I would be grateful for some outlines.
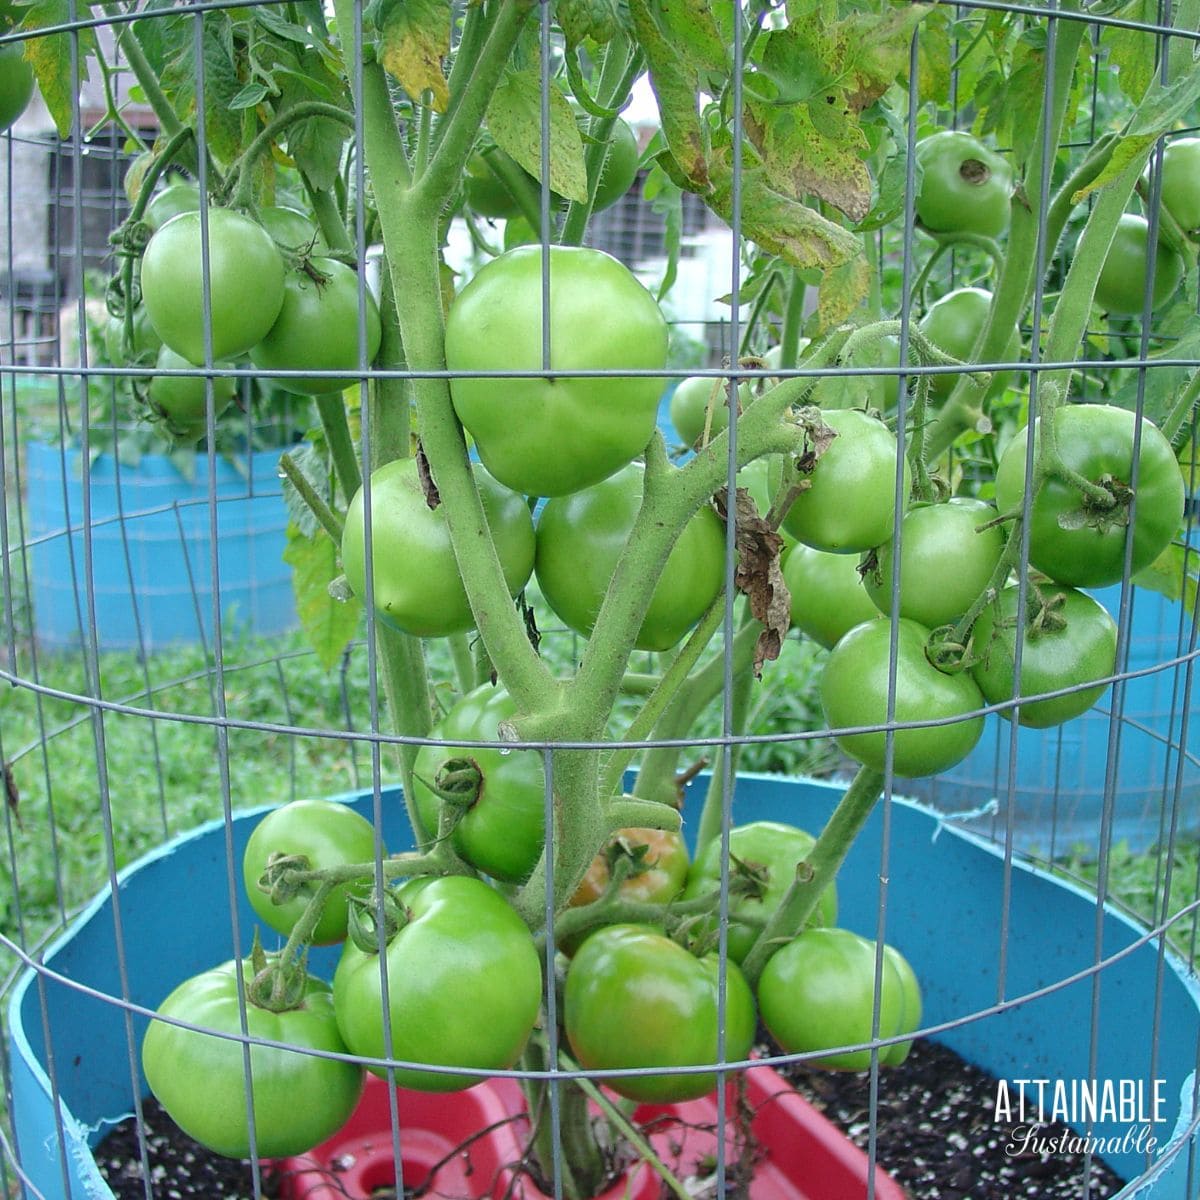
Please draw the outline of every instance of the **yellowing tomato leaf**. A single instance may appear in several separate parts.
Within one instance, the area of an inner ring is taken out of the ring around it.
[[[40,92],[61,137],[67,138],[70,134],[78,99],[77,89],[88,76],[86,64],[88,56],[95,52],[95,30],[85,28],[78,31],[80,42],[78,55],[79,79],[73,78],[71,34],[62,33],[27,39],[24,44],[24,56],[32,65]],[[30,32],[69,23],[74,19],[67,0],[42,0],[24,11],[20,29]]]
[[[434,111],[444,112],[450,96],[442,62],[449,52],[452,17],[449,0],[374,0],[367,14],[379,33],[378,56],[385,69],[397,79],[412,99],[419,100],[424,92],[431,92]]]
[[[540,71],[535,68],[519,71],[509,71],[496,89],[487,113],[488,130],[498,145],[540,183],[542,174],[542,107]],[[549,88],[549,186],[553,191],[570,200],[586,202],[588,193],[582,137],[568,101],[556,88]]]

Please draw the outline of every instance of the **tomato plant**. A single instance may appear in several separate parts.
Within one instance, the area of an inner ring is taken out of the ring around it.
[[[1161,184],[1160,201],[1180,227],[1189,234],[1200,229],[1200,137],[1180,137],[1172,140],[1164,148],[1161,165]]]
[[[205,359],[206,329],[211,331],[211,360],[231,359],[251,349],[270,331],[285,302],[285,273],[282,259],[270,235],[252,219],[229,209],[212,208],[207,214],[207,250],[205,254],[201,213],[184,211],[166,222],[150,239],[142,259],[141,282],[143,301],[153,327],[164,343],[189,362],[201,365]],[[207,266],[209,306],[205,311],[204,286]]]
[[[207,1147],[231,1158],[247,1158],[253,1148],[262,1158],[302,1154],[337,1131],[349,1117],[362,1093],[363,1071],[354,1063],[304,1052],[309,1049],[345,1055],[347,1048],[339,1033],[330,986],[307,975],[297,1006],[278,1013],[250,1002],[244,1004],[247,1035],[286,1044],[288,1048],[252,1044],[249,1051],[255,1138],[251,1146],[242,1041],[242,1008],[236,964],[228,963],[182,981],[156,1009],[159,1016],[201,1027],[193,1030],[165,1021],[151,1021],[142,1042],[142,1063],[151,1091],[180,1128]],[[244,979],[251,979],[251,964],[245,963]]]
[[[897,639],[894,675],[894,722],[940,722],[938,724],[894,730],[892,765],[897,775],[912,777],[936,774],[960,762],[974,747],[982,732],[983,717],[971,713],[983,705],[982,692],[967,672],[948,673],[933,665],[925,653],[930,630],[909,618],[899,618],[896,629]],[[838,745],[853,758],[881,772],[886,766],[887,736],[882,727],[887,725],[892,674],[891,623],[872,620],[855,627],[838,642],[825,662],[820,679],[820,698],[827,722],[835,730],[865,727],[863,732],[835,733]]]
[[[988,586],[1005,550],[1006,538],[993,505],[971,497],[955,497],[945,503],[913,505],[902,518],[900,540],[899,614],[933,629],[961,618]],[[864,590],[881,613],[890,613],[894,564],[893,543],[887,540],[875,550],[874,561],[863,575]]]
[[[484,1070],[506,1069],[516,1062],[537,1020],[542,994],[540,960],[530,932],[502,896],[480,880],[464,876],[424,877],[408,881],[395,890],[399,924],[382,951],[364,949],[348,940],[333,980],[334,1009],[346,1046],[358,1056],[379,1058],[390,1057],[417,1064]],[[394,1078],[401,1086],[436,1092],[460,1090],[480,1081],[477,1075],[405,1067],[396,1069]],[[384,990],[381,961],[387,955],[387,1003],[390,1014],[390,1045],[385,1042],[383,1018]]]
[[[764,921],[778,907],[796,876],[798,866],[807,856],[816,842],[810,833],[796,827],[773,821],[756,821],[730,830],[729,851],[737,870],[752,875],[757,885],[754,893],[731,897],[727,942],[729,956],[738,964],[743,961],[753,945],[760,927],[747,921]],[[692,897],[715,890],[720,884],[722,844],[717,839],[709,842],[698,856],[688,879],[685,896]],[[823,894],[811,920],[814,925],[833,925],[837,915],[836,889],[832,885]]]
[[[662,1067],[666,1073],[623,1076],[606,1079],[607,1086],[632,1100],[659,1103],[675,1102],[707,1094],[717,1085],[712,1073],[671,1073],[669,1068],[717,1063],[718,961],[714,954],[699,958],[655,929],[637,925],[608,925],[591,934],[576,953],[568,969],[564,993],[564,1026],[573,1052],[584,1068],[609,1070]],[[753,994],[735,964],[725,964],[725,1060],[736,1061],[747,1057],[756,1030]]]
[[[443,636],[471,628],[473,617],[455,559],[443,511],[430,507],[420,481],[415,459],[400,459],[381,467],[371,475],[371,533],[374,603],[379,616],[401,630],[423,637]],[[476,467],[475,478],[493,536],[497,539],[510,596],[520,591],[532,573],[535,549],[533,522],[523,499],[495,481],[485,470]],[[351,588],[361,597],[366,597],[366,520],[363,493],[360,489],[349,505],[341,542],[342,563]]]
[[[786,1053],[804,1053],[870,1043],[874,1039],[873,1024],[878,1007],[878,1037],[888,1039],[913,1031],[920,1025],[921,997],[917,978],[908,962],[892,945],[882,947],[882,976],[876,997],[876,943],[842,928],[808,929],[770,956],[759,983],[757,993],[764,1024]],[[859,1072],[871,1068],[870,1048],[819,1056],[813,1065]],[[911,1047],[911,1041],[894,1041],[877,1048],[881,1066],[896,1066],[904,1061]]]
[[[148,389],[149,406],[161,419],[167,431],[181,443],[194,443],[204,436],[207,426],[206,412],[210,387],[203,375],[156,375],[151,378]],[[220,417],[233,401],[237,390],[237,380],[230,376],[214,376],[211,382],[211,395],[214,421]],[[163,344],[156,355],[156,369],[162,371],[194,371],[193,365]]]
[[[455,412],[475,441],[484,466],[504,485],[535,496],[560,496],[601,481],[631,461],[644,448],[653,431],[663,381],[655,376],[622,376],[622,369],[661,369],[666,363],[667,325],[652,296],[624,265],[600,251],[561,245],[550,250],[549,364],[551,371],[605,370],[604,377],[500,378],[458,376],[450,381]],[[488,262],[456,296],[446,320],[445,365],[453,372],[536,372],[543,368],[542,248],[520,247]]]
[[[331,258],[311,258],[286,275],[283,306],[271,328],[250,351],[250,360],[265,372],[280,370],[356,371],[360,363],[359,278],[351,268]],[[340,391],[353,384],[353,378],[288,375],[275,381],[286,390],[315,395]],[[363,287],[364,363],[369,364],[379,351],[381,328],[377,305],[371,293]]]
[[[1150,258],[1148,246],[1149,226],[1146,219],[1136,214],[1126,214],[1119,222],[1109,251],[1096,282],[1095,302],[1106,313],[1119,316],[1141,315],[1145,304]],[[1150,309],[1157,309],[1165,303],[1179,286],[1184,270],[1183,260],[1174,250],[1160,241],[1157,247],[1154,260],[1154,275],[1150,299]]]
[[[617,853],[626,857],[634,866],[632,872],[618,884],[621,895],[631,900],[667,904],[683,891],[688,878],[690,860],[686,843],[679,832],[653,829],[629,828],[619,830],[600,853],[596,856],[571,900],[572,906],[580,906],[600,900],[613,879],[611,863]]]
[[[858,556],[825,551],[798,544],[788,555],[783,567],[783,576],[790,593],[791,623],[824,648],[832,648],[841,637],[856,625],[876,617],[879,611],[864,585]]]
[[[687,446],[695,446],[703,435],[707,424],[710,439],[728,427],[730,414],[728,402],[729,394],[727,382],[708,376],[692,376],[681,381],[672,394],[669,406],[671,424]],[[749,400],[750,393],[748,384],[743,384],[737,390],[740,405]]]
[[[973,626],[974,650],[977,660],[971,671],[988,704],[998,704],[1018,696],[1033,696],[1070,688],[1078,689],[1062,695],[1020,704],[1019,724],[1043,729],[1065,723],[1090,709],[1108,687],[1107,679],[1115,672],[1118,630],[1106,609],[1092,597],[1075,589],[1048,587],[1030,591],[1027,597],[1026,624],[1022,634],[1019,676],[1016,667],[1017,622],[1020,589],[1010,585],[985,608]],[[1004,708],[1001,714],[1011,719],[1015,710]]]
[[[1126,534],[1132,528],[1132,573],[1150,564],[1165,549],[1181,526],[1184,501],[1183,476],[1169,443],[1152,423],[1126,410],[1106,405],[1082,404],[1056,409],[1053,419],[1057,451],[1063,466],[1097,490],[1085,494],[1059,471],[1042,480],[1029,507],[1030,562],[1055,581],[1077,587],[1100,587],[1120,581],[1124,570]],[[996,499],[998,508],[1007,514],[1023,510],[1028,439],[1021,433],[1010,442],[997,464]],[[1133,478],[1135,435],[1139,437],[1136,485]],[[1042,440],[1041,417],[1035,425],[1035,447]]]
[[[274,880],[263,877],[274,858],[303,859],[296,868],[311,871],[375,862],[375,837],[373,824],[343,803],[322,799],[299,799],[272,810],[254,827],[243,853],[242,872],[246,892],[258,917],[280,934],[290,934],[316,892],[317,884],[310,882],[299,884],[293,896],[274,898]],[[365,879],[337,884],[326,899],[318,921],[310,936],[314,944],[330,944],[341,940],[346,936],[348,903],[351,895],[366,897],[372,881]]]
[[[932,305],[919,323],[920,329],[935,347],[951,357],[967,362],[973,361],[972,351],[983,328],[993,299],[991,292],[979,287],[964,287],[948,292]],[[931,388],[934,396],[945,399],[953,390],[960,376],[955,373],[938,373],[931,376]],[[1022,339],[1015,326],[1002,358],[1009,360],[1019,360]],[[991,383],[990,394],[997,394],[1004,389],[1011,377],[1011,372],[998,372]]]
[[[943,130],[918,142],[916,154],[921,168],[921,181],[915,203],[917,218],[932,232],[971,233],[993,238],[1003,234],[1009,223],[1013,178],[1009,162],[965,131]]]
[[[643,494],[643,467],[633,463],[601,482],[568,496],[548,500],[537,521],[536,577],[548,604],[569,627],[587,636],[592,630],[606,592],[631,531]],[[714,601],[721,588],[725,569],[725,529],[713,510],[705,506],[694,514],[671,549],[662,578],[653,592],[635,642],[640,649],[665,650],[677,644]]]
[[[434,789],[446,770],[468,766],[478,773],[455,800],[457,819],[451,835],[456,849],[469,864],[494,878],[511,883],[523,882],[531,873],[541,853],[544,836],[545,781],[541,757],[534,752],[510,751],[499,744],[501,723],[515,716],[516,704],[504,689],[486,683],[459,700],[431,731],[431,737],[444,741],[466,740],[498,743],[492,746],[467,748],[424,746],[418,751],[414,768],[415,799],[425,828],[432,835],[438,833],[438,796]]]

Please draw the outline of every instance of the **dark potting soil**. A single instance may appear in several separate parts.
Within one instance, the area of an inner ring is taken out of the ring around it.
[[[1013,1129],[994,1120],[997,1080],[938,1044],[918,1041],[905,1063],[880,1073],[876,1119],[876,1153],[879,1162],[914,1200],[1082,1200],[1083,1156],[1068,1149],[1049,1153],[1020,1153]],[[143,1106],[155,1200],[250,1200],[254,1195],[249,1164],[212,1155],[182,1133],[151,1098]],[[864,1074],[822,1071],[798,1065],[782,1069],[800,1092],[861,1147],[867,1148],[870,1125],[869,1077]],[[146,1200],[136,1123],[131,1119],[116,1126],[94,1151],[99,1168],[118,1200]],[[1091,1160],[1087,1200],[1104,1200],[1120,1191],[1123,1182],[1098,1159]],[[267,1172],[262,1179],[262,1198],[278,1196],[278,1181]],[[1060,1140],[1067,1131],[1051,1124],[1039,1132],[1045,1144]]]

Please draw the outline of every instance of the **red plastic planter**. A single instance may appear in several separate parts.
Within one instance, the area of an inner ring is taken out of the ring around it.
[[[404,1187],[427,1186],[429,1194],[488,1200],[541,1200],[546,1195],[526,1176],[513,1181],[528,1127],[523,1096],[514,1079],[492,1079],[463,1092],[443,1094],[397,1090]],[[753,1200],[853,1200],[867,1195],[868,1157],[768,1066],[747,1071],[747,1097],[754,1114],[751,1127],[763,1155],[753,1182]],[[388,1090],[384,1081],[371,1077],[359,1108],[339,1134],[306,1155],[282,1161],[282,1200],[369,1200],[375,1190],[396,1184]],[[634,1115],[665,1162],[680,1175],[708,1175],[715,1157],[717,1110],[715,1096],[671,1106],[641,1106]],[[656,1200],[661,1194],[661,1181],[643,1162],[598,1200]],[[905,1191],[879,1168],[875,1171],[876,1200],[905,1200]]]

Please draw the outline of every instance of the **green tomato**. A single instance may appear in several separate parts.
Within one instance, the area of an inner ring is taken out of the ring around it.
[[[162,342],[151,324],[144,305],[140,305],[134,310],[132,329],[132,344],[127,350],[125,336],[125,321],[123,317],[110,316],[105,328],[104,346],[108,362],[114,366],[148,366],[156,361]]]
[[[174,180],[155,193],[150,199],[144,212],[144,219],[151,229],[156,231],[174,217],[186,212],[197,213],[201,206],[201,194],[197,184],[183,180],[176,176]]]
[[[1118,316],[1135,316],[1143,313],[1149,258],[1148,245],[1149,227],[1145,217],[1127,213],[1120,218],[1112,243],[1096,283],[1095,302],[1103,312]],[[1183,276],[1184,262],[1175,250],[1160,241],[1156,252],[1151,302],[1151,309],[1157,309],[1173,295]]]
[[[1130,411],[1106,405],[1080,404],[1058,408],[1054,416],[1057,448],[1062,463],[1091,482],[1112,488],[1118,502],[1104,510],[1085,500],[1076,488],[1056,475],[1047,478],[1032,501],[1029,523],[1029,554],[1031,563],[1051,579],[1075,587],[1100,587],[1119,582],[1123,575],[1126,535],[1132,515],[1132,574],[1149,565],[1170,543],[1181,526],[1185,497],[1182,473],[1169,442],[1148,419],[1141,419],[1135,512],[1130,503],[1136,416]],[[1000,457],[996,473],[996,504],[1001,513],[1022,511],[1025,495],[1026,434],[1022,432],[1012,439]],[[1035,427],[1035,440],[1040,443],[1040,417]]]
[[[731,857],[763,884],[761,896],[739,895],[730,897],[730,920],[727,936],[728,956],[740,965],[755,942],[760,925],[774,914],[796,877],[797,866],[809,856],[815,841],[812,835],[797,827],[778,822],[758,821],[731,829],[728,846]],[[715,891],[720,885],[722,842],[717,838],[709,842],[697,857],[689,876],[683,898],[693,899]],[[831,884],[822,894],[809,923],[814,926],[834,925],[837,917],[836,887]]]
[[[505,689],[486,683],[460,699],[435,725],[428,736],[443,742],[474,741],[497,743],[489,747],[421,746],[414,763],[414,799],[423,825],[430,834],[437,833],[440,801],[427,784],[436,782],[445,765],[460,760],[472,760],[483,779],[477,796],[461,815],[452,834],[453,845],[462,858],[480,871],[505,882],[521,883],[529,876],[540,857],[544,838],[545,785],[542,758],[538,752],[505,749],[499,740],[499,725],[516,714],[516,705]]]
[[[1109,686],[1107,680],[1115,671],[1118,629],[1107,610],[1091,596],[1070,588],[1057,589],[1051,585],[1042,589],[1048,603],[1043,609],[1032,591],[1027,598],[1027,622],[1022,639],[1022,652],[1018,690],[1015,659],[1019,587],[1006,587],[977,619],[972,630],[974,651],[978,659],[971,671],[988,704],[998,704],[1018,696],[1033,696],[1072,687],[1082,688],[1068,694],[1021,704],[1018,716],[1019,725],[1045,729],[1065,723],[1090,709]],[[1002,715],[1011,720],[1014,710],[1002,709]]]
[[[394,460],[373,472],[370,478],[374,600],[378,616],[400,630],[421,637],[439,637],[473,628],[474,620],[452,548],[444,507],[429,508],[422,488],[415,459]],[[475,479],[511,596],[520,592],[532,573],[535,551],[534,527],[525,499],[496,482],[483,468],[475,467]],[[343,568],[352,590],[360,597],[366,597],[365,514],[362,488],[351,501],[346,515],[341,547]]]
[[[818,459],[808,478],[810,486],[798,495],[784,518],[784,529],[803,544],[834,553],[856,553],[873,548],[891,536],[895,518],[897,446],[896,438],[882,421],[855,408],[823,411],[820,419],[837,434]]]
[[[952,623],[968,611],[988,585],[1004,551],[1007,535],[996,521],[997,510],[985,501],[959,496],[944,503],[913,505],[902,519],[900,533],[899,614],[932,629]],[[875,562],[862,578],[865,591],[881,613],[890,614],[894,557],[890,539],[875,550]]]
[[[970,233],[990,237],[1001,236],[1008,227],[1013,189],[1012,171],[1008,162],[965,131],[940,131],[917,143],[916,154],[922,173],[915,205],[917,218],[926,229],[940,233]]]
[[[878,610],[864,587],[857,556],[829,552],[798,544],[788,555],[783,565],[783,578],[790,592],[792,624],[826,649],[831,649],[843,635],[860,623],[876,618]]]
[[[563,1001],[564,1027],[573,1053],[585,1070],[660,1068],[666,1071],[683,1066],[717,1064],[719,960],[714,954],[699,958],[651,927],[625,924],[601,927],[586,938],[568,968]],[[603,1082],[624,1097],[642,1102],[674,1103],[708,1094],[717,1086],[717,1075],[708,1072],[614,1077]],[[726,962],[724,1060],[737,1061],[747,1058],[755,1032],[754,996],[736,964]]]
[[[255,221],[230,209],[211,208],[208,212],[208,262],[212,361],[235,358],[256,346],[274,325],[285,299],[285,275],[283,261],[271,236]],[[203,363],[205,326],[201,213],[185,211],[165,223],[151,238],[143,255],[141,273],[143,300],[155,332],[178,354],[192,363]]]
[[[669,410],[671,424],[685,445],[693,448],[698,446],[708,421],[709,441],[728,428],[730,415],[728,381],[715,377],[695,376],[682,380],[671,395]],[[752,397],[750,385],[744,382],[737,389],[739,409],[744,409]]]
[[[264,206],[257,211],[258,220],[280,247],[291,252],[316,253],[327,253],[327,248],[313,220],[302,211],[288,206]]]
[[[576,493],[547,501],[537,521],[536,577],[548,604],[568,627],[589,637],[641,505],[644,469],[640,463],[632,463],[601,482]],[[637,647],[648,650],[666,650],[677,644],[706,611],[723,587],[725,563],[725,535],[723,523],[709,507],[703,507],[692,516],[672,547],[637,636]]]
[[[640,157],[637,138],[632,128],[623,118],[617,117],[613,123],[607,150],[595,189],[592,211],[597,213],[612,207],[627,194],[636,180]]]
[[[469,208],[476,214],[492,219],[509,219],[517,217],[522,209],[503,180],[488,164],[488,158],[494,156],[508,168],[525,175],[534,190],[538,187],[536,180],[526,174],[513,159],[498,147],[493,146],[485,151],[479,151],[471,155],[466,164],[463,180],[464,197]]]
[[[653,297],[625,266],[599,250],[555,245],[549,252],[550,320],[549,378],[452,378],[450,382],[455,412],[475,441],[483,464],[506,486],[533,496],[560,496],[597,483],[630,462],[648,443],[654,431],[663,382],[659,376],[621,376],[621,370],[661,370],[667,362],[667,324]],[[542,247],[528,246],[509,251],[486,264],[452,301],[446,324],[446,365],[450,371],[542,371]],[[603,377],[573,377],[555,373],[583,369],[611,372]]]
[[[983,706],[983,696],[968,672],[946,673],[934,666],[926,656],[929,629],[911,620],[900,617],[897,627],[894,722],[943,721],[948,723],[895,730],[893,768],[896,775],[913,778],[941,773],[961,761],[974,747],[982,733],[984,717],[973,712]],[[876,731],[834,734],[838,745],[847,755],[877,771],[885,770],[886,737],[892,628],[889,621],[873,620],[859,625],[843,636],[826,659],[818,686],[826,721],[832,730],[880,726]]]
[[[878,1037],[886,1040],[918,1029],[921,1018],[921,998],[918,980],[907,960],[892,946],[883,946],[880,988],[876,999],[876,943],[844,929],[808,929],[769,958],[760,978],[757,994],[764,1025],[786,1053],[803,1053],[872,1043],[875,1008],[879,1006]],[[813,1066],[863,1072],[871,1066],[871,1051],[868,1047],[813,1058]],[[912,1041],[899,1041],[878,1047],[880,1066],[896,1066],[906,1060]]]
[[[953,358],[966,362],[973,361],[975,344],[985,324],[992,301],[992,293],[982,288],[964,287],[949,292],[933,304],[919,323],[919,328],[936,348]],[[931,376],[931,390],[934,397],[944,399],[950,395],[960,378],[959,373],[941,373]],[[1015,325],[1003,356],[1004,361],[1018,361],[1021,355],[1022,343],[1019,330]],[[991,398],[1003,391],[1012,377],[1012,372],[997,372],[986,394]]]
[[[1179,226],[1190,235],[1200,229],[1200,137],[1181,137],[1171,141],[1164,149],[1161,167],[1162,179],[1160,199],[1163,204]]]
[[[157,1009],[160,1016],[194,1024],[212,1034],[152,1020],[142,1044],[142,1064],[152,1093],[179,1127],[213,1152],[232,1158],[247,1158],[252,1151],[247,1116],[248,1101],[243,1059],[241,1012],[235,963],[230,962],[188,979],[175,988]],[[256,1151],[261,1158],[280,1158],[305,1153],[341,1129],[357,1105],[363,1086],[363,1070],[353,1063],[304,1053],[306,1049],[344,1054],[348,1051],[338,1029],[331,992],[327,984],[309,975],[300,1007],[277,1013],[246,1002],[246,1031],[251,1038],[283,1042],[293,1049],[251,1044],[249,1051]],[[243,979],[250,982],[253,968],[246,961]]]
[[[384,1042],[382,956],[346,942],[333,982],[334,1004],[341,1033],[350,1052],[365,1057],[485,1071],[508,1069],[519,1059],[538,1017],[542,998],[541,962],[531,933],[505,899],[482,880],[462,875],[418,878],[401,885],[395,894],[408,919],[386,944],[387,1002],[390,1019],[390,1045]],[[481,1081],[479,1076],[402,1067],[394,1072],[399,1086],[434,1092],[463,1090]],[[371,1068],[382,1077],[384,1068]]]
[[[289,935],[316,890],[316,884],[304,884],[295,897],[277,904],[258,884],[273,856],[304,856],[311,871],[373,862],[375,858],[375,835],[372,823],[344,804],[328,799],[299,799],[283,805],[266,814],[252,831],[243,854],[243,880],[250,902],[260,919],[280,934]],[[367,897],[374,881],[370,878],[359,882],[338,884],[329,895],[311,939],[314,944],[325,945],[341,941],[346,935],[349,896]]]
[[[148,397],[150,406],[162,420],[168,432],[179,442],[194,444],[206,434],[207,424],[208,386],[203,374],[187,375],[154,375],[149,382]],[[238,380],[230,376],[213,376],[211,388],[214,420],[219,419],[233,401],[237,393]],[[198,369],[164,344],[158,351],[155,367],[161,371]],[[215,366],[228,368],[227,362]]]
[[[13,126],[26,109],[32,97],[35,85],[35,78],[32,66],[24,57],[24,47],[22,42],[10,42],[0,46],[0,132],[4,132]]]
[[[365,355],[368,366],[378,353],[381,340],[381,324],[377,304],[354,270],[337,260],[313,257],[286,275],[283,305],[276,321],[262,339],[250,351],[250,360],[262,370],[358,371],[360,362],[359,331],[359,291],[364,291]],[[356,383],[354,377],[285,376],[272,381],[284,390],[311,395],[339,392]]]

